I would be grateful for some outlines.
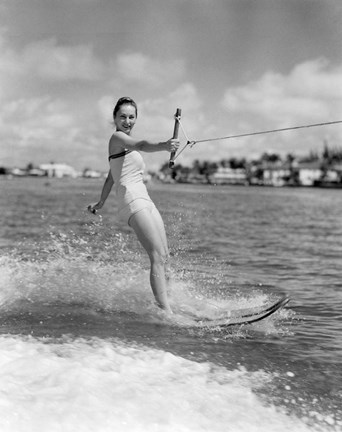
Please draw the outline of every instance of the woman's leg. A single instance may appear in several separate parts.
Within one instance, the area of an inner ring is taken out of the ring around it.
[[[168,285],[172,278],[170,266],[169,253],[168,243],[163,220],[157,208],[155,206],[152,211],[152,214],[155,221],[158,227],[159,232],[163,243],[164,249],[166,255],[165,266],[165,271],[166,281]]]
[[[171,310],[167,295],[167,289],[165,273],[165,266],[168,259],[168,253],[166,237],[164,226],[160,215],[158,211],[147,209],[143,209],[131,217],[129,223],[134,230],[140,242],[147,252],[149,256],[151,264],[150,279],[151,287],[158,305],[167,312],[171,312]]]

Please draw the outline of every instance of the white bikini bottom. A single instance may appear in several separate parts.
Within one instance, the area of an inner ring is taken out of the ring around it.
[[[119,210],[119,216],[124,220],[130,225],[130,220],[132,216],[136,214],[142,210],[147,209],[151,211],[156,208],[152,200],[145,198],[137,198]]]

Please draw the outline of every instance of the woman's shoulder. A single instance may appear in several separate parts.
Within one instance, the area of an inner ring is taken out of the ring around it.
[[[109,143],[109,148],[112,153],[116,150],[120,151],[121,150],[124,148],[125,148],[125,141],[122,133],[120,132],[115,131],[110,138]]]
[[[133,151],[134,150],[140,150],[140,147],[141,141],[134,139],[129,135],[128,135],[121,131],[115,131],[112,135],[109,144],[110,151],[126,149]]]
[[[126,136],[123,132],[119,131],[114,131],[111,136],[110,141],[111,142],[122,142],[124,141]]]

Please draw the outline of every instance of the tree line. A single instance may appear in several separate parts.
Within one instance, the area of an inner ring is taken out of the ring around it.
[[[233,169],[242,169],[247,171],[254,167],[256,168],[272,164],[276,165],[287,164],[291,167],[295,161],[299,164],[311,163],[315,162],[320,164],[322,169],[326,169],[334,165],[342,163],[342,148],[336,147],[329,147],[326,142],[320,155],[317,151],[310,151],[308,154],[301,157],[297,157],[291,153],[287,154],[285,157],[275,153],[264,152],[259,159],[248,160],[248,159],[244,157],[240,158],[234,157],[222,159],[218,161],[211,161],[205,160],[201,161],[197,159],[193,161],[192,166],[184,166],[181,164],[177,164],[173,167],[172,176],[174,178],[190,174],[190,173],[207,177],[215,173],[221,167]],[[168,161],[161,166],[160,171],[165,174],[169,173]]]

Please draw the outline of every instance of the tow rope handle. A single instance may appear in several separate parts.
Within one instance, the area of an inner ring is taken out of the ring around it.
[[[179,128],[179,121],[181,117],[181,109],[179,108],[177,108],[175,116],[175,122],[174,126],[173,135],[172,139],[176,139],[178,138]],[[173,168],[174,164],[174,160],[176,153],[174,150],[170,155],[169,166],[169,168]]]

